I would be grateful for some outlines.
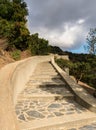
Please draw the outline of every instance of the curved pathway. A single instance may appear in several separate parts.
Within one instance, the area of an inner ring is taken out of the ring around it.
[[[26,85],[26,87],[19,95],[15,109],[16,109],[17,118],[20,123],[21,129],[24,130],[71,130],[95,130],[96,128],[96,115],[93,113],[89,111],[75,102],[74,98],[75,98],[73,94],[68,90],[66,85],[64,81],[60,76],[49,62],[44,62],[39,64],[38,65],[33,74],[29,79],[29,80]]]

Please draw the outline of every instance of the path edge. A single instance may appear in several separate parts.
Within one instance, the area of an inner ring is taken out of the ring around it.
[[[62,78],[66,83],[69,90],[75,95],[75,99],[78,103],[86,108],[91,111],[95,113],[96,113],[96,99],[91,95],[82,87],[75,82],[68,74],[64,71],[56,64],[55,59],[53,56],[51,59],[51,63],[56,70],[61,76]]]

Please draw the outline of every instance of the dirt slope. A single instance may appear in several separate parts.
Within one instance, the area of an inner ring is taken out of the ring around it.
[[[8,52],[1,50],[0,53],[0,69],[7,64],[12,63],[10,62],[14,62],[14,61]]]

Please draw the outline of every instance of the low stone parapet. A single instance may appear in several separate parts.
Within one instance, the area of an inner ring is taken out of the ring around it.
[[[54,67],[59,73],[64,80],[66,82],[67,86],[70,90],[75,96],[75,100],[80,104],[91,111],[96,113],[96,99],[91,95],[82,87],[75,82],[66,72],[64,72],[55,62],[53,57],[51,60],[51,62]]]

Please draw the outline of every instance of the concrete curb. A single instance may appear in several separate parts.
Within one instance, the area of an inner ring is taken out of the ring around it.
[[[91,95],[82,87],[75,82],[66,72],[64,72],[55,62],[53,57],[51,60],[51,63],[53,66],[58,72],[64,80],[66,83],[68,87],[75,96],[75,100],[80,104],[91,111],[95,113],[96,113],[96,99]]]

